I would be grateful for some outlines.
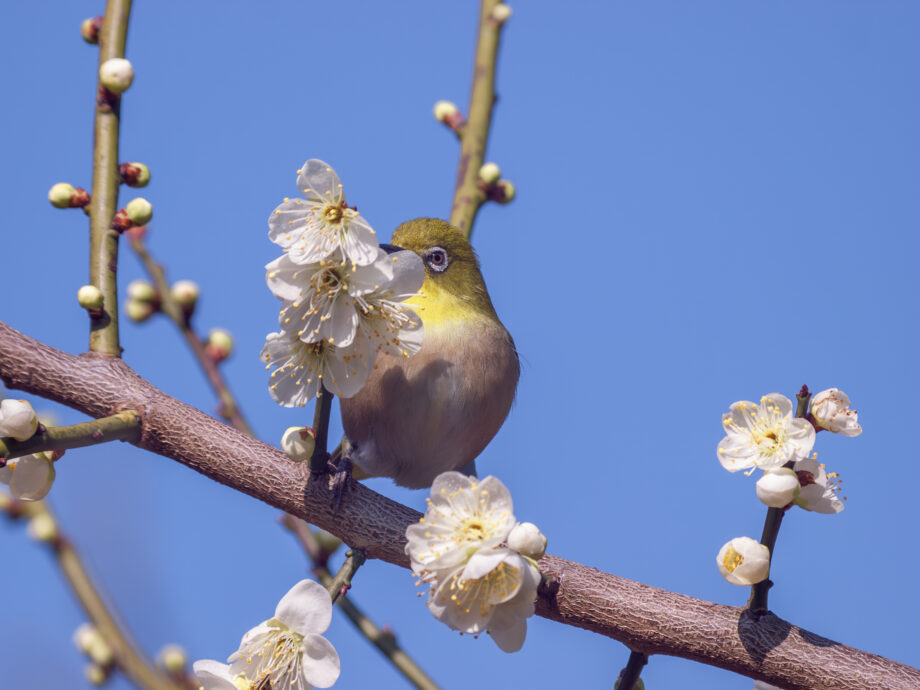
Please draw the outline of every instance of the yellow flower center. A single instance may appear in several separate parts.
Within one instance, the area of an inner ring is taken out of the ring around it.
[[[734,571],[738,567],[743,564],[744,560],[743,556],[732,548],[729,547],[723,558],[723,567],[730,573]]]
[[[343,216],[343,209],[339,206],[330,206],[325,206],[324,212],[324,216],[327,222],[334,223],[340,222]]]

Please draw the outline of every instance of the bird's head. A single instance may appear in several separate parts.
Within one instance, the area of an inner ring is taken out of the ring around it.
[[[494,317],[495,313],[480,271],[478,260],[472,246],[462,233],[443,220],[431,218],[420,218],[402,223],[393,233],[392,244],[414,252],[421,258],[425,266],[426,276],[421,292],[426,311],[422,315],[423,320],[442,317],[450,318],[460,315],[453,310],[465,311],[470,310]]]

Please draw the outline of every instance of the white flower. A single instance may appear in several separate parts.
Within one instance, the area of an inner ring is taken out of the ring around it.
[[[850,401],[845,393],[835,388],[831,388],[818,393],[812,398],[810,410],[811,414],[819,426],[830,431],[852,437],[862,433],[862,429],[858,422],[857,411],[849,409]]]
[[[819,464],[813,456],[796,462],[794,469],[798,476],[801,484],[801,489],[795,503],[806,510],[828,514],[833,514],[841,512],[845,506],[839,495],[840,490],[839,477],[836,473],[826,474],[824,464]]]
[[[782,508],[790,504],[798,495],[800,488],[798,475],[792,470],[784,467],[765,471],[762,477],[756,482],[756,492],[759,499],[767,506],[777,508]]]
[[[266,281],[273,294],[284,301],[279,318],[282,330],[294,332],[304,342],[326,341],[341,347],[350,345],[359,334],[370,340],[374,355],[383,352],[397,356],[415,354],[421,346],[423,331],[421,319],[404,301],[417,293],[424,280],[424,267],[420,258],[414,252],[402,250],[391,255],[379,249],[376,261],[371,265],[347,267],[330,261],[304,265],[295,264],[287,254],[266,265]]]
[[[791,401],[781,394],[774,393],[762,397],[759,405],[748,401],[733,402],[729,413],[723,414],[723,425],[727,435],[718,445],[718,457],[723,467],[731,472],[756,467],[766,470],[782,467],[785,463],[803,458],[811,451],[815,440],[815,429],[808,420],[792,417],[793,407]]]
[[[16,458],[8,459],[5,466],[0,469],[0,482],[9,486],[11,495],[18,500],[27,501],[40,500],[46,496],[54,482],[55,474],[53,463],[46,453],[38,453],[32,455]]]
[[[260,356],[271,373],[269,388],[272,398],[279,404],[286,407],[304,406],[317,396],[322,385],[331,392],[343,398],[351,397],[363,386],[368,377],[372,363],[366,351],[367,341],[360,340],[345,348],[334,346],[325,341],[313,343],[304,343],[293,334],[283,331],[268,334]]]
[[[30,403],[25,400],[5,399],[0,402],[0,437],[11,437],[18,441],[24,441],[32,437],[36,433],[38,422],[38,417]]]
[[[748,586],[765,580],[769,574],[770,554],[767,547],[748,537],[738,537],[725,544],[720,551],[717,557],[718,568],[725,579],[732,584]]]
[[[204,690],[251,690],[252,686],[243,674],[231,675],[230,666],[210,659],[193,662],[193,672]]]
[[[512,652],[521,648],[526,635],[526,618],[532,615],[540,573],[533,561],[504,546],[516,523],[511,498],[507,488],[495,477],[487,477],[481,482],[474,477],[467,477],[458,472],[444,472],[435,479],[425,515],[418,524],[408,526],[406,552],[410,558],[413,570],[421,581],[429,584],[428,607],[433,615],[453,629],[473,634],[487,631],[503,651]]]
[[[374,231],[357,210],[346,205],[342,184],[333,169],[321,160],[309,159],[298,173],[297,185],[306,199],[287,199],[273,211],[269,219],[269,237],[271,241],[283,247],[294,262],[300,264],[316,263],[329,258],[338,253],[354,265],[368,265],[377,259],[378,242]]]
[[[547,542],[546,538],[535,524],[528,522],[523,523],[518,523],[510,532],[507,539],[507,544],[510,549],[535,560],[540,559],[545,553]]]
[[[257,684],[269,677],[274,688],[290,688],[294,690],[308,690],[312,687],[326,688],[334,684],[340,673],[340,660],[334,647],[321,635],[330,625],[332,614],[332,599],[324,587],[315,581],[305,579],[299,582],[286,593],[277,606],[274,617],[258,625],[244,635],[239,650],[229,658],[231,674],[244,673],[247,679]]]

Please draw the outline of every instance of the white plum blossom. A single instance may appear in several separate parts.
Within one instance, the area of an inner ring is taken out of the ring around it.
[[[769,549],[752,538],[746,537],[737,537],[725,544],[720,551],[717,557],[717,564],[720,572],[726,580],[732,584],[746,586],[753,585],[766,579],[769,573],[770,559]]]
[[[794,471],[785,467],[765,471],[763,475],[756,483],[756,493],[761,502],[770,507],[783,508],[791,503],[798,496],[800,489],[800,484],[798,476]]]
[[[269,219],[269,239],[282,247],[296,264],[309,264],[332,258],[343,263],[347,261],[354,265],[365,265],[373,263],[377,259],[378,242],[374,231],[355,208],[347,206],[341,182],[332,168],[319,159],[309,159],[298,172],[297,185],[305,199],[287,199],[273,211]]]
[[[764,470],[782,467],[788,462],[801,459],[811,452],[815,439],[815,429],[807,420],[793,417],[793,405],[789,399],[777,392],[762,397],[759,405],[749,401],[739,401],[732,404],[729,413],[723,414],[723,426],[727,435],[718,445],[717,453],[723,467],[732,472],[756,467]]]
[[[55,478],[55,471],[52,460],[46,453],[42,452],[22,457],[8,459],[5,466],[0,469],[0,483],[8,485],[11,495],[18,500],[27,501],[35,501],[44,498],[50,490]]]
[[[457,472],[444,472],[433,483],[426,513],[419,523],[408,527],[406,552],[420,581],[429,584],[428,607],[433,615],[453,629],[472,634],[487,631],[503,651],[514,652],[521,648],[526,635],[526,619],[534,613],[537,586],[540,582],[540,573],[533,560],[507,547],[507,540],[516,524],[511,497],[506,487],[493,476],[480,481]]]
[[[35,434],[38,424],[38,416],[28,401],[8,398],[0,401],[0,437],[11,437],[18,441],[26,441]]]
[[[857,411],[849,409],[850,401],[847,395],[838,389],[832,387],[817,394],[811,400],[810,412],[815,421],[819,426],[832,432],[852,437],[862,434],[862,429],[858,422]]]
[[[251,690],[252,686],[243,674],[232,675],[229,665],[221,663],[215,660],[206,659],[197,661],[193,665],[193,671],[203,690]]]
[[[839,495],[840,491],[839,476],[835,473],[827,474],[823,464],[818,463],[816,457],[809,457],[796,462],[794,470],[798,476],[801,485],[801,489],[795,501],[796,505],[810,511],[828,514],[835,514],[841,512],[845,506]]]
[[[289,688],[293,690],[308,690],[313,687],[326,688],[334,684],[340,675],[340,659],[334,647],[321,635],[329,626],[332,616],[332,600],[326,589],[317,582],[305,579],[300,581],[286,593],[277,606],[274,617],[260,624],[245,634],[237,651],[229,657],[231,679],[241,673],[256,686],[268,677],[273,688]]]
[[[389,354],[409,356],[417,352],[421,345],[423,330],[421,319],[404,301],[418,294],[425,275],[422,260],[413,252],[403,250],[390,255],[383,250],[377,250],[376,261],[370,265],[345,267],[330,261],[301,265],[295,263],[286,254],[266,265],[266,280],[271,292],[284,302],[279,317],[279,323],[283,330],[292,332],[305,342],[327,341],[338,346],[348,346],[357,338],[362,336],[369,340],[374,353],[385,352]]]
[[[321,384],[331,392],[343,398],[352,397],[363,385],[369,375],[372,364],[365,340],[359,340],[346,347],[339,347],[324,341],[305,343],[291,333],[283,331],[268,334],[260,356],[270,373],[269,391],[273,399],[279,404],[286,407],[304,406],[318,396]]]

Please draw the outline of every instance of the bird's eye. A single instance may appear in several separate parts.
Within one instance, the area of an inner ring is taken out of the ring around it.
[[[446,270],[449,264],[449,258],[446,250],[440,247],[435,247],[425,252],[425,263],[430,269],[436,272],[442,272]]]

